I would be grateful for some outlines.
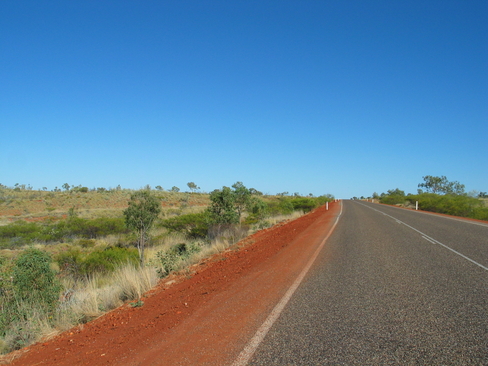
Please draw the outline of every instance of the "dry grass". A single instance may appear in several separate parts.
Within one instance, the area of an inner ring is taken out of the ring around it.
[[[141,269],[135,267],[131,265],[126,266],[122,267],[114,274],[115,285],[119,291],[118,298],[122,300],[129,300],[138,299],[142,297],[144,293],[148,291],[155,286],[158,280],[158,276],[153,267],[145,267]]]
[[[65,330],[81,322],[85,322],[95,318],[101,315],[105,312],[116,308],[121,305],[126,301],[138,299],[157,284],[158,276],[155,268],[151,267],[138,268],[130,264],[118,268],[112,275],[102,275],[94,276],[88,279],[79,281],[65,280],[64,286],[65,290],[65,296],[62,302],[61,309],[56,320],[56,328],[60,330]]]
[[[133,190],[125,189],[100,192],[95,191],[83,192],[53,192],[27,189],[17,190],[6,188],[0,188],[0,225],[5,225],[15,220],[40,221],[47,219],[60,219],[67,216],[70,209],[74,209],[77,215],[82,218],[121,217],[122,211],[126,208]],[[209,204],[209,195],[197,193],[192,194],[185,192],[152,191],[162,201],[163,215],[167,212],[170,216],[173,211],[183,210],[198,211]]]
[[[278,223],[289,220],[293,220],[300,217],[304,215],[305,214],[301,211],[296,211],[291,214],[287,215],[280,215],[274,216],[266,220],[267,221],[269,222],[270,226],[272,226]]]
[[[28,314],[28,321],[18,320],[10,326],[5,336],[0,341],[0,354],[43,339],[47,339],[63,331],[96,318],[106,312],[116,308],[128,301],[140,299],[143,295],[157,284],[158,276],[156,269],[152,267],[138,268],[128,264],[118,268],[112,275],[96,276],[80,281],[65,279],[63,285],[65,289],[59,308],[53,317],[48,317],[41,307],[37,308],[31,304],[18,303],[20,313]]]
[[[180,233],[167,233],[165,228],[158,231],[155,231],[154,234],[157,238],[152,246],[147,247],[145,251],[145,257],[149,265],[153,265],[158,252],[167,250],[173,246],[177,244],[189,242],[186,236]]]

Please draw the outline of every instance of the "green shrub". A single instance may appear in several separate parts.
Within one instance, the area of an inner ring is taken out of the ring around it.
[[[3,339],[4,344],[2,348],[6,351],[18,349],[37,340],[41,322],[51,322],[56,308],[61,287],[55,276],[55,272],[50,268],[51,258],[46,252],[31,248],[22,252],[14,262],[1,261],[0,268],[1,284],[0,309],[0,335]]]
[[[0,257],[0,307],[1,305],[1,300],[5,300],[13,296],[13,292],[12,273],[13,262],[3,257]],[[4,311],[0,311],[0,315]]]
[[[199,238],[204,238],[207,236],[208,228],[208,215],[207,211],[202,213],[192,213],[178,216],[163,220],[160,225],[161,226],[167,229],[171,232],[177,232],[185,234],[189,237],[194,239]]]
[[[8,239],[16,237],[28,237],[38,232],[39,228],[37,223],[30,223],[20,220],[5,226],[0,226],[0,239]]]
[[[269,216],[269,205],[265,202],[259,198],[253,197],[249,205],[248,210],[249,214],[244,221],[244,225],[254,225],[263,220]]]
[[[222,189],[217,189],[211,192],[209,197],[211,202],[207,209],[210,224],[215,224],[219,225],[222,224],[226,225],[231,224],[238,224],[240,220],[240,213],[236,204],[236,196],[233,190],[228,187],[223,186]]]
[[[281,198],[277,201],[272,201],[268,203],[268,208],[270,215],[276,216],[281,214],[286,215],[293,213],[294,209],[291,199],[284,197],[282,198]]]
[[[108,247],[109,248],[96,250],[90,253],[84,253],[78,248],[72,248],[67,251],[57,254],[55,259],[59,266],[61,273],[65,275],[69,275],[75,279],[83,277],[91,276],[98,273],[108,273],[112,272],[119,266],[128,262],[137,265],[138,261],[138,251],[134,248]]]
[[[327,195],[324,195],[314,198],[318,206],[327,204],[326,203],[326,202],[330,202],[334,200],[335,199],[333,195],[329,194],[325,194]]]
[[[69,275],[73,277],[73,278],[77,278],[81,276],[81,267],[82,269],[84,255],[79,248],[70,248],[69,250],[59,253],[55,256],[55,260],[58,264],[60,270],[63,275]]]
[[[416,195],[409,195],[407,198],[410,203],[415,204],[416,200],[419,204],[419,209],[439,213],[457,216],[474,218],[484,220],[488,220],[488,210],[484,207],[482,202],[479,199],[465,195],[459,195],[451,194],[441,195],[433,193],[424,193]]]
[[[396,189],[392,189],[387,191],[387,193],[382,193],[379,199],[380,203],[388,204],[392,205],[403,204],[406,202],[405,192],[397,188]]]
[[[64,222],[63,229],[65,237],[79,237],[88,239],[92,239],[113,234],[127,233],[128,231],[125,225],[123,218],[108,218],[84,219],[75,217]]]
[[[73,216],[69,219],[53,223],[29,223],[20,220],[14,223],[0,227],[0,247],[12,248],[35,242],[52,242],[78,238],[93,239],[113,234],[125,234],[129,232],[125,226],[123,218],[108,218],[84,219]]]
[[[160,263],[161,267],[158,271],[161,277],[162,277],[168,274],[172,271],[178,268],[178,266],[181,262],[189,257],[193,254],[198,252],[202,249],[199,244],[195,242],[189,244],[183,243],[177,244],[171,247],[165,251],[160,251],[157,253],[157,257]]]
[[[405,202],[405,196],[397,195],[389,195],[380,198],[380,202],[384,204],[395,205],[400,204],[404,204]]]
[[[478,207],[474,209],[473,215],[472,217],[479,220],[483,220],[488,221],[488,208],[486,207]]]
[[[128,248],[110,247],[103,250],[97,250],[90,253],[84,258],[82,259],[79,271],[81,275],[91,275],[95,273],[107,273],[112,272],[123,263],[129,262],[137,266],[139,259],[138,251],[134,248]]]
[[[36,304],[20,300],[9,303],[5,309],[2,309],[2,314],[0,314],[0,333],[4,342],[2,352],[8,352],[20,349],[37,341],[41,332],[41,323],[50,321],[53,317],[45,313],[43,309]]]
[[[55,276],[55,272],[50,268],[51,258],[49,254],[38,249],[30,248],[21,253],[15,262],[12,271],[14,294],[17,299],[29,302],[36,303],[45,307],[47,311],[52,311],[57,303],[61,287]]]
[[[14,248],[31,242],[41,235],[41,231],[42,229],[40,225],[35,223],[30,223],[20,220],[15,222],[8,225],[0,226],[0,246],[6,248]]]
[[[315,199],[311,198],[303,197],[299,197],[291,200],[291,202],[295,211],[301,210],[304,212],[309,212],[316,208],[317,207],[317,203]]]

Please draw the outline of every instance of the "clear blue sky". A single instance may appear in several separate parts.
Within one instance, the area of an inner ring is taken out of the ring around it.
[[[467,190],[488,191],[488,1],[446,1],[282,1],[162,1],[42,1],[4,0],[0,2],[0,183],[5,185],[24,184],[51,189],[64,183],[94,187],[140,188],[147,184],[168,189],[175,185],[185,190],[191,180],[207,192],[238,181],[267,193],[333,194],[341,199],[399,188],[414,194],[424,175],[442,175],[465,184]]]

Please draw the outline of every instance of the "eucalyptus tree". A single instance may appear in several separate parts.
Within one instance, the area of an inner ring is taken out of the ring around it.
[[[199,187],[193,182],[188,182],[187,185],[192,193],[196,192],[195,191],[200,189],[200,187]]]
[[[248,206],[250,202],[251,197],[251,193],[249,189],[244,186],[242,182],[237,182],[231,187],[234,189],[233,193],[235,206],[240,220],[241,216],[244,211]]]
[[[141,267],[144,265],[144,251],[149,231],[161,211],[161,206],[159,200],[148,190],[142,190],[134,193],[131,196],[128,207],[124,212],[126,226],[131,230],[138,234],[138,241],[137,245],[139,253]]]

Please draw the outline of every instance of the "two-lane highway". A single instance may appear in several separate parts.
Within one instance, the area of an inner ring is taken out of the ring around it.
[[[377,365],[396,364],[419,365],[488,365],[488,225],[363,202],[345,201],[342,217],[311,270],[250,360],[250,365]]]

